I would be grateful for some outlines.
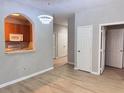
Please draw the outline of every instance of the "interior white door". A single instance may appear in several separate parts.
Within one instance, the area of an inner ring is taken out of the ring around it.
[[[67,35],[68,37],[67,32],[68,34],[67,30],[64,29],[58,32],[58,57],[62,57],[67,56],[67,47],[68,43],[67,45],[68,42]]]
[[[54,32],[53,33],[53,58],[56,58],[56,40],[55,36],[56,36]]]
[[[107,41],[106,50],[106,65],[118,68],[122,68],[123,67],[122,63],[123,65],[122,61],[123,63],[123,30],[119,29],[114,29],[107,31],[107,39],[106,43]]]
[[[77,68],[84,71],[91,72],[92,62],[92,26],[79,26],[77,29]]]
[[[101,73],[103,73],[105,68],[105,55],[106,41],[106,31],[105,27],[102,27],[101,30],[101,48],[100,55],[100,59],[101,65],[100,63],[101,66],[101,70],[100,68]]]

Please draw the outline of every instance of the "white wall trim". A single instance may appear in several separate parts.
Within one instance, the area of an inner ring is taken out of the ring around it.
[[[16,83],[27,79],[31,78],[40,74],[42,74],[53,69],[53,67],[46,69],[39,72],[37,72],[33,74],[20,78],[6,83],[0,85],[0,88],[2,88]]]
[[[101,53],[100,55],[101,49],[101,29],[102,25],[99,25],[99,45],[98,58],[98,73],[101,74],[101,66],[100,63],[101,65],[100,58]]]
[[[101,72],[101,65],[99,64],[101,64],[100,60],[100,56],[101,46],[101,31],[102,31],[101,27],[107,26],[118,25],[124,24],[124,21],[122,21],[118,22],[108,23],[103,24],[99,24],[99,51],[98,55],[99,53],[98,62],[98,73],[100,76]],[[93,71],[93,73],[94,73],[94,72]]]
[[[78,67],[74,67],[74,70],[79,70],[79,68]]]
[[[101,26],[111,26],[116,25],[120,25],[124,24],[124,21],[120,21],[118,22],[114,22],[110,23],[98,24]]]
[[[96,72],[91,72],[91,74],[98,75],[100,75],[100,73]]]
[[[73,65],[74,65],[74,62],[68,62],[68,64]]]
[[[67,55],[63,56],[59,56],[61,57],[57,56],[56,59],[67,57]]]

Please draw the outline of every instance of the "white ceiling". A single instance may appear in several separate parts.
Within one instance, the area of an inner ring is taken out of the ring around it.
[[[96,7],[111,3],[113,1],[118,1],[116,0],[16,0],[18,2],[23,3],[28,5],[42,10],[50,13],[54,14],[55,18],[55,23],[63,24],[67,24],[67,20],[68,16],[69,15],[76,12],[81,10],[84,9]],[[14,0],[12,0],[14,1],[16,1]]]

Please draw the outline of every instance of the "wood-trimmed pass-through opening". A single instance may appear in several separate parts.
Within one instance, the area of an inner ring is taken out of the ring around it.
[[[11,52],[9,53],[22,51],[20,52],[24,51],[33,50],[33,33],[32,24],[26,17],[19,13],[14,13],[16,14],[11,14],[6,17],[4,22],[5,26],[4,25],[5,29],[5,52],[7,53]]]

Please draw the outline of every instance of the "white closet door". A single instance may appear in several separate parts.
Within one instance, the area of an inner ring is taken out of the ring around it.
[[[101,73],[103,73],[105,68],[105,50],[106,46],[105,48],[106,44],[106,41],[105,43],[106,39],[106,30],[103,26],[102,28],[101,35],[101,48],[100,55],[100,59],[101,65],[100,63],[101,67]]]
[[[92,26],[79,26],[77,30],[77,68],[84,71],[91,72],[92,62]]]
[[[114,29],[113,30],[109,30],[107,33],[107,40],[106,55],[106,65],[118,68],[122,68],[123,66],[122,67],[123,62],[122,64],[123,60],[123,30],[119,29],[121,30]]]

